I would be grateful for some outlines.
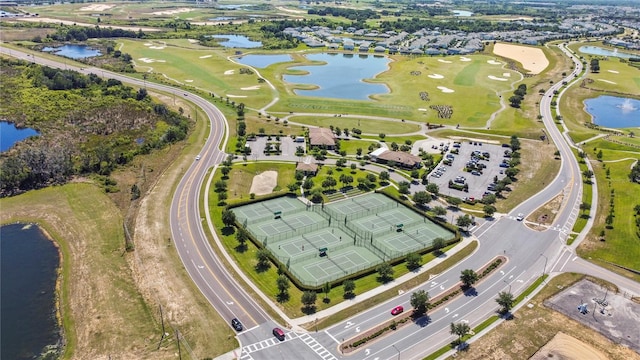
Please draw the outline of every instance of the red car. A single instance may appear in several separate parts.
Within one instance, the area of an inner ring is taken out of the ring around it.
[[[396,307],[392,309],[391,314],[393,315],[397,315],[403,312],[404,310],[402,306],[396,306]]]

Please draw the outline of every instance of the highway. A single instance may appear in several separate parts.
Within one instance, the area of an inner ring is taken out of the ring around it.
[[[565,241],[578,215],[582,189],[580,170],[569,145],[555,125],[550,106],[554,90],[559,90],[563,83],[557,82],[545,93],[540,102],[540,108],[548,135],[560,151],[562,162],[560,171],[554,179],[541,179],[545,187],[540,192],[514,209],[510,214],[482,224],[471,231],[481,244],[474,254],[445,272],[418,287],[427,291],[433,297],[456,285],[462,269],[478,269],[499,255],[507,256],[508,262],[475,286],[475,293],[461,296],[431,313],[425,321],[404,327],[348,356],[352,359],[417,359],[429,354],[452,341],[455,337],[449,334],[449,323],[466,321],[473,327],[495,313],[498,307],[494,300],[500,291],[510,291],[517,295],[544,273],[567,271],[591,273],[617,284],[627,291],[640,295],[640,286],[634,282],[577,258]],[[68,65],[0,47],[2,53],[58,68],[67,68],[117,79],[140,87],[144,86],[185,98],[203,109],[210,121],[210,133],[200,155],[186,171],[175,192],[170,210],[172,238],[185,267],[195,283],[215,309],[226,319],[239,318],[247,329],[238,336],[243,347],[243,359],[322,359],[326,360],[348,358],[338,350],[339,343],[373,326],[391,318],[390,310],[398,304],[410,310],[409,299],[414,289],[326,329],[309,333],[288,331],[284,342],[277,342],[270,331],[276,324],[229,274],[225,265],[213,250],[204,232],[203,223],[211,226],[199,209],[200,190],[209,170],[216,167],[227,156],[219,149],[224,147],[226,121],[218,109],[203,98],[171,87],[146,82],[96,68],[74,68]],[[548,230],[540,232],[529,229],[524,223],[516,220],[514,214],[521,213],[528,214],[560,193],[564,195],[562,207],[553,224]],[[582,70],[582,64],[574,57],[576,75]]]

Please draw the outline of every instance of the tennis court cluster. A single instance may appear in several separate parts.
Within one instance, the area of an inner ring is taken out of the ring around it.
[[[435,238],[452,239],[454,234],[401,204],[381,194],[371,193],[325,205],[307,205],[293,197],[282,197],[241,206],[232,209],[238,221],[282,263],[305,286],[319,286],[382,263],[431,246]]]

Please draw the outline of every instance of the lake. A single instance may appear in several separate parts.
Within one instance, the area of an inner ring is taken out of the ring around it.
[[[610,96],[598,96],[598,97],[585,100],[585,109],[593,118],[593,123],[603,127],[612,128],[623,128],[640,127],[640,100]]]
[[[37,358],[44,351],[55,347],[60,341],[60,334],[55,314],[55,286],[59,261],[58,249],[54,245],[35,225],[13,224],[0,227],[0,278],[1,282],[0,311],[0,358],[17,360]]]
[[[257,48],[262,46],[262,43],[258,41],[251,41],[248,37],[240,35],[212,35],[213,38],[222,40],[223,41],[218,41],[221,46],[231,48]]]
[[[473,15],[473,12],[464,10],[451,10],[454,14],[454,16],[461,17],[469,17]]]
[[[390,61],[387,57],[381,56],[360,55],[356,56],[349,54],[320,53],[306,55],[309,60],[326,62],[322,65],[294,66],[292,70],[308,71],[308,75],[284,75],[283,80],[290,83],[311,84],[320,87],[313,90],[303,90],[299,89],[293,90],[297,95],[357,100],[368,100],[370,95],[390,93],[388,87],[383,84],[365,83],[363,79],[372,79],[378,74],[387,70]]]
[[[273,64],[283,62],[289,62],[293,59],[288,55],[268,55],[252,54],[244,55],[235,59],[239,63],[257,68],[265,68]]]
[[[0,152],[4,152],[11,148],[14,144],[27,138],[33,136],[38,136],[39,134],[36,130],[29,128],[18,128],[12,123],[4,121],[0,121]]]
[[[616,49],[610,50],[595,46],[581,46],[579,49],[580,52],[593,55],[606,56],[616,57],[623,58],[627,59],[633,57],[640,57],[640,55],[634,55],[629,53],[621,52]]]
[[[102,54],[99,50],[93,49],[85,45],[72,45],[68,44],[60,47],[46,47],[41,50],[47,52],[51,52],[58,55],[74,59],[78,59],[99,56]]]

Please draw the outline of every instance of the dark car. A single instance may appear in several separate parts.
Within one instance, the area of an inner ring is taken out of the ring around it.
[[[402,306],[396,306],[396,307],[392,309],[391,314],[393,315],[397,315],[403,312],[403,310],[404,310]]]
[[[241,331],[243,330],[243,326],[240,321],[236,318],[235,318],[231,320],[231,324],[233,328],[237,331]]]
[[[283,341],[285,340],[285,334],[283,330],[279,328],[274,328],[272,332],[273,334],[278,340]]]

